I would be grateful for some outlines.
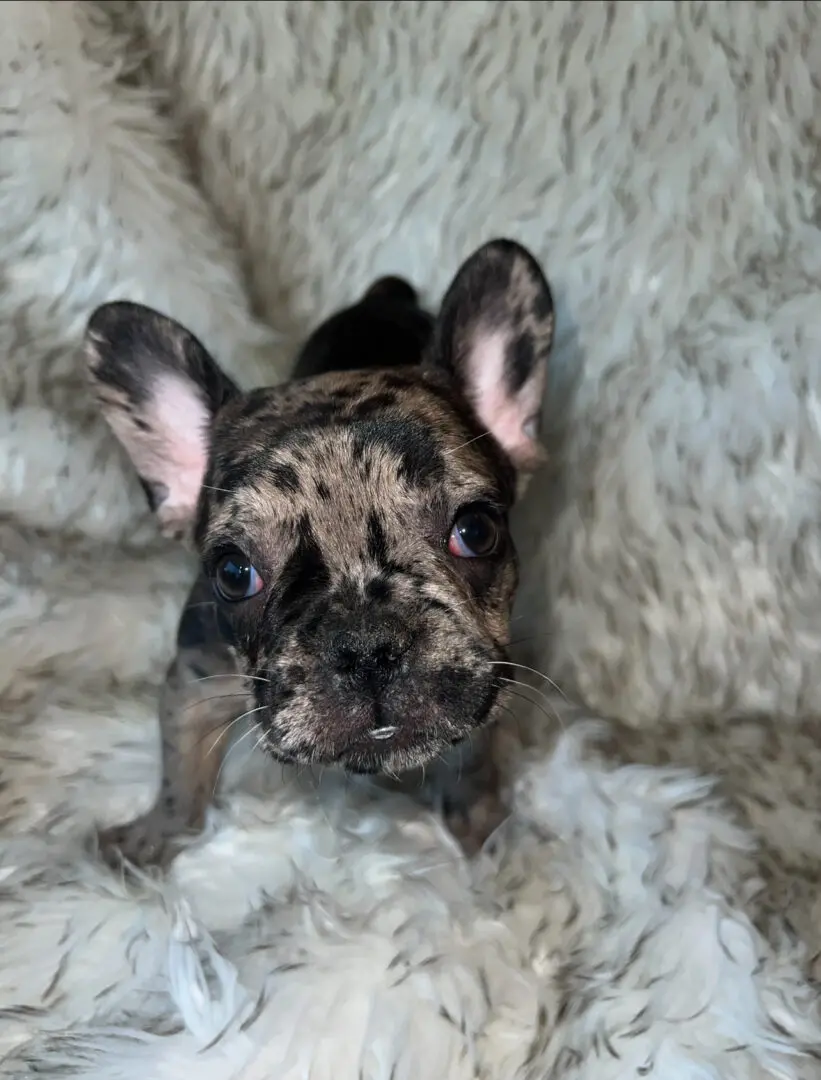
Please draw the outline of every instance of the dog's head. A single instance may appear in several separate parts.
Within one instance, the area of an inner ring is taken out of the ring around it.
[[[380,369],[328,374],[272,388],[241,392],[186,329],[149,309],[129,303],[105,304],[89,320],[86,349],[92,379],[103,413],[133,462],[164,531],[192,537],[258,704],[268,750],[284,762],[340,763],[353,771],[403,771],[424,764],[493,719],[500,704],[501,677],[518,569],[507,523],[519,479],[539,462],[538,426],[553,326],[552,297],[539,265],[523,248],[509,241],[491,241],[462,265],[446,295],[424,361],[419,366]]]

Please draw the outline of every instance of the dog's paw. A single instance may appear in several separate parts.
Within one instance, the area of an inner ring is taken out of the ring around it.
[[[155,867],[165,868],[180,850],[182,837],[188,831],[181,821],[151,810],[149,813],[124,825],[109,828],[98,832],[99,853],[107,864],[117,869],[124,864],[139,868]]]

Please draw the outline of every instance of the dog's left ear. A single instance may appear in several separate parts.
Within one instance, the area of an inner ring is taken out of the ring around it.
[[[511,240],[496,239],[479,248],[459,269],[445,296],[437,322],[429,363],[454,379],[482,427],[492,434],[517,468],[529,472],[541,462],[542,451],[539,439],[540,416],[554,329],[554,312],[552,294],[538,262],[526,249]]]

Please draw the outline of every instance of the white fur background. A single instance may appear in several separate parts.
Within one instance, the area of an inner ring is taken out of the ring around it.
[[[816,657],[821,637],[821,252],[817,216],[821,7],[816,3],[239,2],[24,2],[0,2],[0,757],[0,1076],[71,1075],[96,1080],[238,1079],[597,1078],[818,1077],[821,1023],[808,965],[820,943],[821,755],[814,719],[821,697]],[[517,815],[475,867],[461,861],[436,822],[401,802],[363,803],[354,789],[281,778],[261,762],[167,879],[133,887],[115,879],[83,846],[92,822],[121,820],[152,797],[157,689],[192,566],[157,537],[136,482],[90,405],[76,350],[88,313],[107,298],[140,299],[185,321],[243,383],[275,380],[299,335],[382,273],[405,273],[435,303],[462,258],[495,233],[522,239],[543,259],[558,302],[559,332],[548,410],[554,467],[533,484],[516,526],[526,567],[516,628],[521,662],[543,669],[589,709],[641,729],[634,767],[594,752],[561,696],[531,726],[537,747],[511,756]],[[726,772],[722,805],[699,777],[661,764]]]

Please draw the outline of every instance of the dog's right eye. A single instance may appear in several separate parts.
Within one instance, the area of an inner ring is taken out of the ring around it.
[[[215,564],[213,574],[214,587],[219,597],[228,602],[236,602],[249,599],[261,591],[263,584],[262,578],[246,556],[237,550],[223,555]]]

